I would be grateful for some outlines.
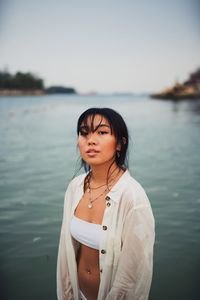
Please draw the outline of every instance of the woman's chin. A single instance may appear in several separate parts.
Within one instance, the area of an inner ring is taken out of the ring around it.
[[[89,158],[83,160],[85,161],[85,162],[92,167],[93,166],[106,166],[104,167],[109,166],[113,163],[113,159],[109,160],[102,160],[93,158],[87,159]]]

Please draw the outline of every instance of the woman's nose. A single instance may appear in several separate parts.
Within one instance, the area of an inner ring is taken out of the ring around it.
[[[88,145],[95,145],[96,143],[95,138],[93,134],[90,134],[88,137]]]

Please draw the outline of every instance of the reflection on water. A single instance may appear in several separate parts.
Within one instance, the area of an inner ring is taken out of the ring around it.
[[[146,190],[152,205],[156,221],[156,237],[154,267],[154,274],[150,300],[197,299],[198,289],[197,278],[200,248],[200,189],[199,182],[200,178],[199,159],[200,140],[199,136],[200,118],[200,101],[180,102],[151,100],[146,96],[140,97],[128,96],[114,97],[98,96],[89,97],[67,96],[44,96],[40,97],[12,97],[0,99],[0,132],[1,136],[0,159],[0,190],[1,194],[0,209],[0,224],[1,246],[0,250],[1,270],[1,281],[4,288],[2,298],[8,300],[17,298],[21,300],[28,299],[55,300],[55,273],[57,249],[62,215],[63,197],[69,180],[78,168],[76,142],[76,121],[81,112],[91,106],[108,106],[117,110],[123,115],[128,125],[131,137],[130,150],[130,171],[142,184]]]
[[[189,100],[175,101],[171,101],[167,100],[172,104],[172,109],[174,112],[178,112],[184,110],[185,110],[192,113],[196,114],[200,114],[200,99],[192,99],[194,100]]]

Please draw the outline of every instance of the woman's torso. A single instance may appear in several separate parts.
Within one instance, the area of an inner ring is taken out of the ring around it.
[[[77,266],[79,286],[81,290],[88,300],[95,300],[97,299],[100,281],[99,255],[99,250],[86,246],[88,245],[81,244],[77,256]],[[78,205],[74,213],[75,216],[80,219],[89,222],[93,227],[92,223],[101,225],[106,205],[105,200],[105,195],[103,195],[93,202],[93,206],[90,210],[88,207],[89,198],[89,194],[86,192],[83,196]],[[101,192],[96,192],[96,196],[94,193],[94,199]],[[88,236],[91,235],[89,231]]]

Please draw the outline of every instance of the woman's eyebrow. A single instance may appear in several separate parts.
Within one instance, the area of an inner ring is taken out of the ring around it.
[[[100,128],[102,127],[106,127],[110,129],[110,126],[106,124],[100,124],[96,126],[94,130],[95,131]],[[86,125],[82,125],[81,127],[80,125],[80,130],[91,130],[90,126]]]
[[[110,126],[106,124],[101,124],[97,126],[98,128],[101,127],[106,127],[110,128]]]
[[[81,127],[80,125],[80,129],[86,129],[90,128],[86,125],[82,125]]]

